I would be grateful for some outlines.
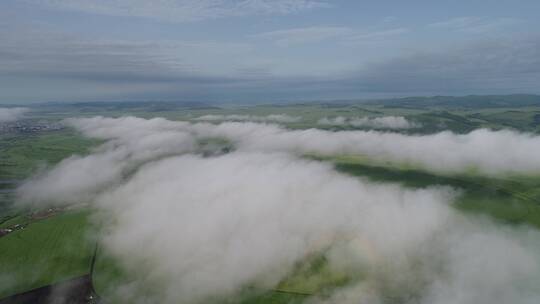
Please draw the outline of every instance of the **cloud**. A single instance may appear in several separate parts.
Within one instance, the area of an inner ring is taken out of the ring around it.
[[[410,31],[405,28],[398,28],[381,30],[363,31],[357,30],[349,27],[331,26],[316,26],[312,27],[295,28],[261,33],[250,36],[256,38],[260,38],[272,40],[278,46],[283,47],[320,42],[333,39],[343,44],[348,45],[362,44],[369,43],[386,41],[388,38],[398,36]]]
[[[157,40],[138,41],[122,40],[88,40],[71,34],[13,25],[5,28],[0,27],[0,37],[3,42],[0,48],[0,83],[2,99],[39,101],[56,100],[72,100],[120,99],[125,100],[127,95],[136,100],[190,98],[213,90],[226,91],[240,85],[247,86],[253,77],[252,73],[244,73],[242,59],[248,56],[253,49],[249,44],[208,41],[179,41]],[[223,56],[230,58],[239,58],[222,61]]]
[[[419,92],[445,92],[451,94],[457,92],[466,92],[487,93],[535,91],[532,84],[540,78],[540,39],[536,37],[524,38],[488,40],[482,40],[466,45],[433,52],[418,52],[389,60],[367,65],[363,70],[359,70],[342,78],[342,84],[356,85],[356,90],[397,92],[408,94]]]
[[[14,108],[0,108],[0,123],[11,122],[18,120],[24,116],[30,109],[21,107],[18,107]]]
[[[220,60],[222,56],[236,56],[249,54],[253,47],[246,43],[206,41],[138,40],[90,40],[81,38],[71,34],[52,31],[15,27],[15,29],[0,29],[0,36],[4,42],[0,49],[1,54],[0,63],[4,75],[58,78],[66,78],[107,83],[114,82],[133,83],[167,83],[174,82],[193,83],[209,81],[219,82],[234,78],[225,76],[237,67],[233,60],[225,63]],[[212,68],[212,74],[208,75]]]
[[[274,126],[250,123],[194,124],[157,119],[95,117],[67,121],[86,135],[107,141],[89,156],[72,159],[69,169],[62,163],[49,172],[55,172],[53,179],[46,174],[30,181],[35,187],[22,186],[19,192],[38,203],[64,202],[76,203],[87,199],[99,214],[95,217],[107,232],[101,240],[104,252],[113,257],[132,277],[129,283],[110,290],[110,294],[130,303],[194,303],[239,296],[246,288],[257,291],[271,289],[290,274],[298,263],[313,255],[324,255],[331,270],[349,277],[347,285],[329,291],[326,298],[310,297],[308,301],[334,303],[383,302],[389,298],[423,304],[470,303],[490,303],[497,302],[526,304],[538,301],[540,236],[538,231],[522,227],[498,226],[484,219],[460,215],[449,205],[460,192],[449,188],[408,189],[392,184],[378,184],[336,172],[330,164],[300,158],[294,154],[312,150],[329,153],[375,149],[384,157],[396,158],[414,148],[419,162],[433,157],[446,164],[445,156],[475,160],[485,149],[499,152],[481,155],[494,161],[509,158],[518,169],[521,161],[539,169],[539,160],[522,154],[526,150],[537,151],[538,137],[510,132],[495,132],[484,130],[466,135],[444,133],[432,136],[412,136],[375,132],[329,132],[318,130],[292,131]],[[192,142],[217,135],[230,139],[238,149],[228,154],[210,157],[195,156]],[[106,187],[93,187],[100,171],[112,164],[132,168],[107,183]],[[86,190],[77,195],[68,184],[79,184],[75,189],[92,189],[94,195],[88,196]],[[115,162],[101,161],[103,155],[121,155]],[[77,172],[92,168],[94,179]],[[500,142],[513,149],[501,149]],[[450,161],[449,166],[461,164]]]
[[[215,0],[160,0],[151,2],[140,0],[95,0],[91,1],[79,0],[25,0],[28,2],[53,9],[76,11],[95,14],[115,16],[121,16],[140,17],[169,22],[190,22],[211,19],[255,15],[284,15],[312,9],[328,7],[329,3],[323,1],[307,0],[245,0],[237,1]]]
[[[273,40],[277,45],[282,47],[310,43],[316,43],[331,39],[343,37],[351,34],[353,30],[347,27],[323,26],[316,27],[311,27],[297,28],[267,32],[257,34],[252,36],[253,37]]]
[[[194,118],[194,120],[201,121],[243,121],[266,122],[291,123],[302,121],[302,117],[297,116],[293,116],[285,114],[273,114],[265,116],[247,115],[231,114],[229,115],[205,115],[198,117]]]
[[[195,149],[194,137],[182,130],[182,123],[174,123],[174,128],[167,128],[170,123],[163,119],[154,119],[146,121],[131,117],[117,119],[93,118],[86,120],[67,120],[66,124],[76,127],[85,134],[95,138],[108,139],[107,143],[95,150],[92,154],[85,156],[74,155],[61,161],[58,165],[31,178],[17,190],[21,201],[31,204],[46,202],[50,203],[63,204],[74,201],[85,202],[91,201],[94,195],[105,189],[115,186],[115,182],[120,181],[144,163],[170,155],[175,155],[189,152]]]
[[[410,30],[406,28],[394,28],[390,29],[374,31],[361,33],[357,33],[347,37],[346,36],[345,43],[350,45],[353,44],[363,44],[377,42],[385,41],[391,38],[405,34],[410,32]]]
[[[440,29],[444,29],[466,33],[479,34],[483,34],[499,30],[513,26],[520,23],[522,21],[514,18],[492,18],[472,16],[467,17],[461,17],[455,18],[445,21],[433,23],[428,25],[428,27],[433,28]]]
[[[336,132],[316,129],[290,130],[276,125],[245,122],[224,122],[220,124],[177,122],[160,119],[147,120],[131,117],[117,119],[98,117],[67,121],[72,125],[82,131],[85,135],[102,139],[112,139],[111,144],[117,142],[139,148],[140,152],[134,153],[127,149],[110,149],[104,146],[105,151],[113,151],[122,155],[128,155],[127,160],[145,160],[155,158],[154,153],[163,156],[170,154],[193,151],[192,142],[199,138],[222,138],[232,143],[238,151],[250,152],[283,152],[301,155],[313,153],[323,155],[348,154],[360,154],[373,159],[411,164],[433,171],[462,172],[474,169],[483,174],[501,174],[508,173],[537,174],[540,170],[540,157],[536,152],[540,147],[540,137],[533,134],[523,133],[507,130],[494,131],[486,129],[479,129],[466,134],[456,134],[447,131],[429,135],[410,135],[397,133],[374,131],[342,131]]]
[[[145,166],[125,185],[103,196],[97,204],[112,214],[117,223],[105,240],[105,247],[129,269],[134,269],[144,261],[150,261],[151,269],[144,269],[144,273],[151,273],[150,280],[165,281],[162,303],[179,301],[187,303],[202,301],[211,297],[233,296],[244,286],[254,284],[259,288],[272,288],[291,270],[295,263],[317,249],[317,245],[326,234],[332,238],[353,233],[358,229],[369,239],[373,239],[385,254],[393,255],[405,247],[410,248],[428,236],[427,231],[448,216],[449,211],[436,205],[428,206],[434,200],[447,201],[446,193],[428,190],[410,191],[394,186],[381,186],[362,183],[336,173],[328,166],[313,162],[303,161],[283,154],[233,153],[229,155],[207,159],[191,156],[175,157]],[[385,215],[396,214],[395,218],[377,231],[367,223]],[[384,244],[383,237],[399,232],[400,243]],[[417,220],[404,231],[397,227],[405,228],[405,213]],[[148,244],[144,250],[133,250],[142,243]],[[152,214],[151,219],[143,220],[143,214]]]
[[[3,100],[14,102],[124,100],[190,100],[247,102],[353,98],[435,94],[496,94],[538,92],[537,82],[540,78],[539,39],[535,36],[476,40],[464,45],[460,44],[437,51],[416,47],[406,53],[391,55],[383,55],[350,58],[337,56],[322,64],[314,57],[296,60],[295,55],[278,59],[260,48],[265,39],[286,43],[300,43],[305,38],[314,41],[320,38],[333,39],[338,43],[350,46],[393,41],[407,30],[400,28],[363,31],[345,27],[309,27],[278,31],[268,37],[241,41],[175,41],[158,39],[136,40],[108,39],[86,39],[82,36],[49,28],[42,24],[22,23],[13,17],[0,25],[0,94]],[[376,49],[375,54],[384,54]]]
[[[406,129],[415,128],[419,127],[419,124],[412,122],[401,116],[387,116],[371,118],[367,117],[352,117],[348,118],[341,116],[330,118],[326,117],[319,119],[317,123],[321,125],[342,126],[364,127],[378,129]]]
[[[474,169],[485,174],[517,173],[534,174],[540,172],[540,158],[533,152],[540,148],[540,137],[526,133],[520,133],[508,130],[495,131],[479,129],[466,134],[457,134],[445,132],[429,135],[409,135],[394,133],[370,131],[348,131],[334,132],[314,129],[300,130],[288,130],[277,126],[248,123],[224,123],[216,126],[194,125],[195,129],[202,134],[227,138],[237,144],[238,149],[249,151],[284,151],[302,154],[313,153],[326,155],[341,154],[359,154],[375,159],[411,164],[430,170],[452,172],[461,172]]]

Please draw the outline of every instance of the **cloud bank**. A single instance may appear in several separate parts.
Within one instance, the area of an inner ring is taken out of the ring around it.
[[[508,130],[493,131],[486,129],[479,129],[466,134],[455,134],[451,132],[445,132],[429,135],[412,135],[375,131],[347,131],[335,132],[315,129],[299,130],[289,130],[278,126],[231,122],[213,126],[201,124],[192,126],[200,133],[218,137],[225,137],[236,143],[238,149],[248,151],[284,151],[299,154],[317,154],[330,156],[337,154],[360,154],[375,160],[391,161],[397,163],[406,163],[432,171],[459,172],[474,170],[483,174],[497,174],[510,173],[537,174],[540,170],[540,158],[536,153],[540,148],[540,137],[533,134],[515,132]]]
[[[123,285],[112,288],[107,296],[118,297],[127,303],[200,303],[242,295],[246,289],[263,291],[274,288],[293,271],[298,263],[313,255],[324,255],[331,271],[347,276],[347,284],[326,294],[308,297],[305,303],[385,303],[390,302],[430,304],[507,303],[529,304],[537,302],[540,297],[537,284],[540,280],[540,234],[535,230],[497,226],[487,220],[460,215],[450,205],[460,191],[443,187],[413,190],[390,184],[378,184],[337,173],[330,164],[302,159],[299,155],[308,152],[330,153],[351,152],[375,153],[381,157],[394,159],[415,157],[416,162],[435,167],[429,158],[436,158],[448,169],[461,170],[472,163],[485,170],[484,166],[499,164],[494,172],[510,170],[510,164],[498,162],[512,160],[512,169],[539,169],[539,158],[523,158],[522,148],[537,149],[538,137],[506,131],[483,130],[464,135],[445,133],[427,136],[412,136],[371,131],[331,132],[319,130],[293,131],[271,125],[250,123],[194,124],[157,119],[95,117],[66,121],[87,136],[103,139],[105,143],[88,156],[74,156],[24,184],[19,190],[21,202],[40,204],[89,202],[98,212],[99,223],[105,226],[101,242],[106,253],[114,257],[133,279]],[[204,138],[223,137],[234,144],[236,152],[205,158],[197,153],[197,142]],[[502,144],[514,148],[500,150],[487,161],[478,155]]]
[[[0,123],[11,122],[18,120],[24,116],[29,110],[28,108],[18,107],[14,108],[0,108]]]
[[[406,129],[415,128],[419,127],[419,124],[412,122],[401,116],[388,116],[371,118],[367,117],[353,117],[349,118],[341,116],[336,117],[332,118],[325,117],[320,119],[317,123],[321,125],[339,126],[343,126],[364,127],[378,129]]]

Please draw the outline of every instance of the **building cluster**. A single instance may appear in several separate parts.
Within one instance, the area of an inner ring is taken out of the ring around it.
[[[33,121],[15,121],[17,122],[1,123],[0,126],[0,133],[35,133],[40,132],[60,130],[65,127],[60,123],[54,122],[41,121],[37,122]]]

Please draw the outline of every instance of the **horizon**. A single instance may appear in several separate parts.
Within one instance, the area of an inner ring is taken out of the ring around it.
[[[407,99],[425,99],[448,98],[456,98],[454,99],[480,97],[484,98],[495,97],[538,97],[540,102],[540,94],[524,93],[517,93],[513,94],[502,94],[498,95],[492,94],[444,95],[407,96],[379,98],[361,98],[339,99],[309,99],[303,100],[299,99],[289,100],[262,101],[253,100],[244,102],[205,100],[99,100],[77,101],[41,101],[21,104],[13,103],[2,103],[0,100],[0,106],[7,107],[16,107],[20,106],[31,107],[35,107],[51,105],[70,105],[93,104],[105,104],[109,103],[116,104],[128,103],[139,104],[151,103],[174,104],[187,104],[191,103],[195,104],[219,106],[253,106],[276,105],[291,105],[336,103],[343,102],[348,104],[361,103],[368,103],[390,101],[399,101]]]

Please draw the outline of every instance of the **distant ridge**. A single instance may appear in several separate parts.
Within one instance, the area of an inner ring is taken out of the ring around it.
[[[389,99],[368,101],[369,104],[381,104],[390,107],[394,106],[415,108],[420,107],[449,107],[472,108],[487,108],[510,107],[540,106],[540,95],[524,94],[515,94],[513,95],[479,95],[457,96],[443,96],[421,97],[410,97]]]
[[[186,101],[94,101],[92,102],[82,102],[68,103],[54,102],[39,104],[36,105],[39,107],[51,108],[60,107],[64,108],[67,107],[76,108],[82,110],[93,110],[97,109],[104,110],[134,110],[143,108],[147,111],[153,112],[177,110],[180,109],[221,109],[215,105],[206,102]]]

